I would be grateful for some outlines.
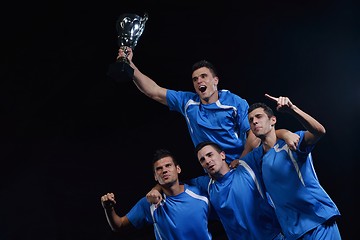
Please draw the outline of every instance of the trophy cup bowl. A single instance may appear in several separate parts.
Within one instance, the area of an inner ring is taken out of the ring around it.
[[[133,51],[136,46],[140,37],[144,30],[146,21],[148,20],[148,15],[149,14],[145,13],[143,18],[135,14],[127,13],[119,16],[118,20],[116,22],[116,28],[118,35],[118,43],[119,47],[123,49],[125,53],[125,57],[118,58],[116,62],[110,65],[108,72],[109,76],[115,79],[121,78],[124,72],[132,78],[133,74],[133,69],[130,67],[128,58],[127,57],[127,47],[130,47]]]
[[[146,21],[148,20],[148,15],[145,13],[144,17],[142,18],[135,14],[124,14],[119,17],[116,23],[116,27],[118,34],[118,45],[124,49],[126,55],[126,47],[130,47],[134,50],[135,46],[136,46],[138,41],[144,30]],[[127,58],[123,59],[120,59],[120,61],[128,62]]]

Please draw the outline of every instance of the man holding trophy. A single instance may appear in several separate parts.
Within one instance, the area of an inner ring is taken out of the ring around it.
[[[260,142],[250,130],[249,124],[247,120],[247,113],[248,103],[240,97],[226,90],[218,91],[217,87],[219,79],[213,65],[209,62],[205,61],[201,61],[193,65],[193,72],[192,76],[194,88],[197,93],[189,92],[180,92],[166,89],[157,85],[154,81],[139,70],[132,61],[133,51],[138,41],[144,30],[146,21],[149,19],[147,14],[142,18],[135,14],[122,14],[116,23],[116,27],[118,34],[118,40],[119,50],[116,62],[110,65],[107,75],[118,81],[122,79],[130,77],[141,92],[156,101],[168,106],[170,110],[177,111],[184,115],[187,119],[188,129],[194,146],[204,141],[213,141],[220,145],[226,152],[228,156],[228,165],[233,161],[232,167],[236,167],[238,162],[233,160],[239,159],[240,155],[244,155],[259,144]],[[223,121],[226,116],[230,116],[231,121]],[[221,101],[224,106],[215,105],[217,101]],[[202,116],[214,116],[211,118],[207,119]],[[204,122],[200,124],[200,117]],[[187,102],[194,103],[188,106]],[[223,107],[226,105],[231,107]]]
[[[236,167],[240,158],[260,144],[260,140],[250,131],[250,126],[247,117],[247,111],[249,106],[246,100],[235,94],[227,90],[218,90],[219,77],[214,66],[209,62],[205,60],[200,61],[194,64],[192,68],[192,79],[195,92],[188,92],[171,90],[162,87],[149,77],[141,72],[132,61],[133,55],[133,49],[120,47],[117,59],[127,58],[129,65],[133,70],[130,75],[139,90],[152,99],[169,107],[170,110],[179,112],[185,117],[188,128],[194,147],[204,141],[211,141],[217,143],[228,154],[227,162],[231,168]],[[278,137],[286,142],[290,147],[295,148],[296,144],[299,139],[297,135],[285,129],[281,129],[276,131]]]
[[[141,72],[132,61],[134,48],[143,32],[148,16],[146,13],[143,18],[133,14],[122,14],[116,24],[117,28],[119,49],[116,63],[112,64],[109,69],[108,75],[116,78],[128,76],[132,79],[139,90],[149,97],[169,107],[170,110],[180,112],[186,119],[188,128],[194,147],[204,141],[211,141],[217,143],[227,154],[227,161],[231,168],[236,167],[240,158],[260,144],[260,140],[250,131],[250,126],[247,119],[247,110],[249,106],[246,100],[237,95],[225,90],[218,90],[219,77],[215,68],[210,62],[203,60],[194,64],[192,70],[192,79],[195,92],[186,92],[170,90],[159,86],[156,82]],[[286,130],[277,130],[277,136],[285,141],[290,147],[294,148],[298,140],[298,136]]]

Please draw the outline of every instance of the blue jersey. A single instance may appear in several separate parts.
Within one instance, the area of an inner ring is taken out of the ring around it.
[[[236,169],[230,171],[221,178],[214,181],[208,176],[201,176],[190,180],[190,184],[196,185],[203,191],[208,191],[210,201],[224,227],[225,232],[230,240],[237,240],[241,239],[248,240],[263,240],[282,239],[281,229],[275,214],[274,210],[268,202],[256,177],[256,175],[250,167],[246,163],[242,162]]]
[[[195,146],[204,141],[211,141],[219,145],[226,153],[226,160],[229,164],[232,160],[238,159],[244,149],[247,133],[250,128],[247,117],[248,105],[247,101],[227,90],[219,90],[219,100],[214,103],[208,104],[201,104],[200,97],[195,93],[170,90],[167,90],[166,100],[170,110],[179,112],[185,117],[187,125],[192,141]]]
[[[202,239],[207,240],[212,239],[210,232],[208,230],[208,218],[210,211],[208,199],[205,195],[200,195],[199,189],[193,186],[189,186],[184,184],[185,191],[175,196],[164,196],[164,201],[156,209],[154,204],[150,204],[145,197],[139,200],[126,216],[134,227],[140,228],[146,224],[153,224],[156,239],[177,240],[197,240]]]
[[[269,195],[282,228],[287,240],[297,239],[310,230],[315,228],[329,219],[340,215],[339,210],[320,184],[314,169],[311,155],[311,151],[315,145],[307,146],[303,149],[298,149],[292,152],[283,140],[279,140],[272,149],[264,155],[262,146],[260,146],[244,157],[251,161],[257,161],[257,165],[261,166],[264,184]],[[298,145],[300,147],[304,137],[304,131],[299,131],[300,141]]]

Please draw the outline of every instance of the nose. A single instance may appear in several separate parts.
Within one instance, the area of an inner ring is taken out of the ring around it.
[[[251,122],[251,123],[255,125],[255,123],[256,125],[258,121],[257,118],[254,117]]]
[[[206,165],[210,165],[209,164],[211,160],[211,158],[207,157],[205,157],[204,161]]]
[[[199,85],[201,83],[201,79],[199,77],[195,79],[197,80],[194,81],[194,83]]]

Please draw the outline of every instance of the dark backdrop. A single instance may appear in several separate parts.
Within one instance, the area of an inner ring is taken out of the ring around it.
[[[338,224],[344,239],[355,238],[356,192],[359,188],[355,175],[358,165],[356,156],[360,102],[360,57],[359,6],[351,1],[256,1],[243,3],[238,1],[169,1],[165,4],[158,1],[105,1],[82,4],[49,2],[40,4],[13,2],[2,8],[1,34],[0,131],[1,156],[0,193],[0,239],[52,239],[61,240],[84,239],[153,239],[152,227],[139,231],[131,231],[121,234],[112,233],[106,221],[100,202],[100,196],[107,192],[116,192],[118,214],[125,214],[154,184],[151,168],[152,153],[158,148],[168,148],[176,154],[182,165],[183,171],[181,177],[186,179],[203,173],[193,153],[193,147],[182,116],[151,100],[138,91],[134,84],[128,81],[116,82],[106,76],[108,65],[116,60],[117,48],[115,21],[123,13],[149,14],[149,20],[135,50],[134,61],[142,71],[157,81],[158,85],[177,90],[192,90],[191,67],[196,60],[207,59],[216,65],[220,73],[220,88],[228,89],[248,100],[249,104],[258,101],[266,101],[264,93],[280,96],[289,96],[293,102],[318,119],[327,128],[327,133],[314,150],[314,162],[320,182],[338,206],[342,214]],[[295,119],[280,114],[278,128],[287,128],[295,131],[302,128]],[[221,239],[221,229],[215,224],[215,239]]]

